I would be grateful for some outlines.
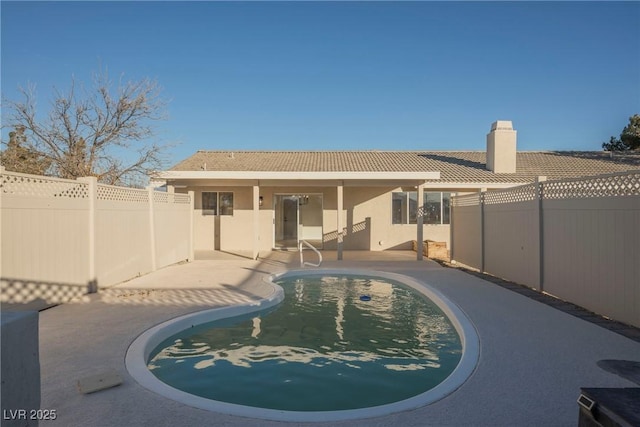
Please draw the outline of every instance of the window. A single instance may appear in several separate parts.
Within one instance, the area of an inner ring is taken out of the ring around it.
[[[429,192],[425,191],[424,196],[425,196],[424,203],[424,224],[450,224],[450,203],[451,193],[447,192]]]
[[[441,222],[444,224],[450,224],[451,200],[451,193],[447,192],[443,192],[442,195],[442,210],[443,214],[442,217],[443,221]]]
[[[392,224],[401,224],[405,223],[406,213],[407,210],[406,205],[406,193],[402,193],[394,192],[392,195]]]
[[[220,215],[233,215],[233,193],[229,192],[220,192],[219,195]]]
[[[450,224],[450,207],[451,193],[447,192],[432,192],[424,191],[424,215],[423,224]],[[408,192],[392,192],[392,224],[417,224],[417,191]]]
[[[392,195],[392,224],[417,224],[417,192],[394,192]]]
[[[424,224],[441,224],[442,213],[441,194],[443,193],[437,192],[425,192],[425,197],[424,201],[425,205],[424,214]]]
[[[218,192],[202,192],[202,209],[204,215],[217,215],[217,202]]]
[[[202,207],[203,215],[233,215],[233,192],[202,192]],[[218,207],[220,208],[218,213]]]

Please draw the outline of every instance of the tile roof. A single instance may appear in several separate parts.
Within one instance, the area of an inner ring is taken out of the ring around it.
[[[486,153],[479,151],[432,151],[414,152],[392,151],[199,151],[176,165],[169,170],[178,171],[239,171],[326,172],[404,172],[435,171],[441,172],[441,179],[436,182],[473,183],[477,182],[496,183],[519,183],[531,182],[538,176],[542,175],[550,179],[556,179],[595,175],[634,170],[640,170],[640,154],[613,154],[601,151],[587,152],[552,151],[546,152],[517,152],[517,169],[515,174],[496,174],[487,170],[485,165]]]

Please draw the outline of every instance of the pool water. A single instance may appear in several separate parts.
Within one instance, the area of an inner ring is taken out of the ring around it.
[[[453,325],[439,307],[419,292],[390,279],[348,276],[303,276],[275,281],[284,289],[285,299],[281,304],[265,311],[219,320],[194,327],[166,339],[151,353],[148,367],[157,378],[173,387],[191,394],[218,401],[262,408],[292,411],[333,411],[371,407],[404,400],[430,390],[446,379],[459,364],[462,354],[461,341]]]

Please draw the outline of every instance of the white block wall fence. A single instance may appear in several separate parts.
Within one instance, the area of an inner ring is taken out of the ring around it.
[[[2,171],[0,177],[0,210],[1,230],[0,275],[2,283],[0,301],[4,304],[16,304],[15,308],[36,310],[47,306],[64,302],[81,295],[94,292],[100,287],[107,287],[137,276],[180,261],[193,259],[192,228],[193,194],[177,194],[99,184],[93,177],[68,180]]]
[[[540,290],[598,313],[640,328],[640,171],[629,172],[575,179],[545,182],[543,177],[533,184],[508,189],[454,197],[452,201],[451,232],[451,255],[452,259],[493,275]]]

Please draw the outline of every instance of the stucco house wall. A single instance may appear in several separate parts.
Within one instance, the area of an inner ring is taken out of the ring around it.
[[[195,195],[194,214],[194,250],[219,250],[233,252],[245,252],[251,250],[254,236],[252,186],[198,186],[180,188],[175,191],[183,193],[193,190]],[[412,241],[416,239],[416,224],[392,224],[392,193],[398,191],[415,191],[415,188],[397,187],[345,187],[342,220],[344,228],[344,250],[366,250],[377,251],[398,249],[407,250],[412,249]],[[274,248],[274,196],[280,194],[322,194],[322,220],[323,250],[333,250],[337,249],[337,192],[335,187],[303,187],[291,185],[278,187],[259,187],[263,205],[259,207],[259,240],[258,247],[260,252],[268,252]],[[202,192],[232,192],[234,196],[234,204],[233,215],[208,215],[203,211],[202,200]],[[423,235],[425,240],[443,241],[449,245],[450,228],[448,224],[439,225],[425,224]],[[426,190],[424,191],[441,191],[440,189]]]
[[[621,172],[640,168],[640,156],[636,153],[614,154],[602,152],[517,152],[516,132],[511,121],[499,120],[491,125],[490,132],[486,135],[487,147],[486,151],[249,151],[199,151],[167,171],[160,172],[155,176],[181,192],[195,190],[194,235],[195,250],[249,251],[252,255],[273,249],[275,224],[280,224],[274,213],[274,195],[322,194],[322,247],[327,250],[337,250],[339,258],[342,250],[377,250],[411,249],[413,241],[418,239],[444,242],[452,249],[450,224],[424,224],[420,231],[417,224],[393,224],[394,191],[415,192],[420,188],[427,192],[448,192],[454,195],[511,188],[546,179],[561,179]],[[234,212],[232,216],[207,215],[202,210],[202,191],[232,191],[234,195]],[[476,212],[469,208],[468,221],[457,230],[454,239],[456,254],[473,263],[477,257],[462,229],[472,233],[474,248],[478,238]],[[520,252],[503,254],[512,261],[533,259],[538,251],[534,246],[523,247]],[[492,228],[499,235],[505,223],[500,218],[505,212],[498,212]],[[297,224],[313,234],[320,243],[318,221],[311,226]],[[524,283],[536,282],[538,271],[530,270],[520,280]],[[290,232],[288,241],[279,243],[288,246],[295,244],[294,233]],[[528,217],[521,220],[519,231],[526,233]],[[262,203],[256,216],[254,204],[258,205],[258,195]],[[337,207],[340,202],[343,208],[338,222]],[[498,261],[489,257],[484,262],[495,265]],[[413,209],[421,202],[414,200],[408,203]],[[512,271],[515,267],[510,263],[504,271]],[[337,240],[340,233],[343,239],[341,247]],[[459,214],[464,216],[467,209],[461,209]],[[290,231],[292,226],[289,222],[285,228]],[[290,209],[290,201],[282,201]]]

